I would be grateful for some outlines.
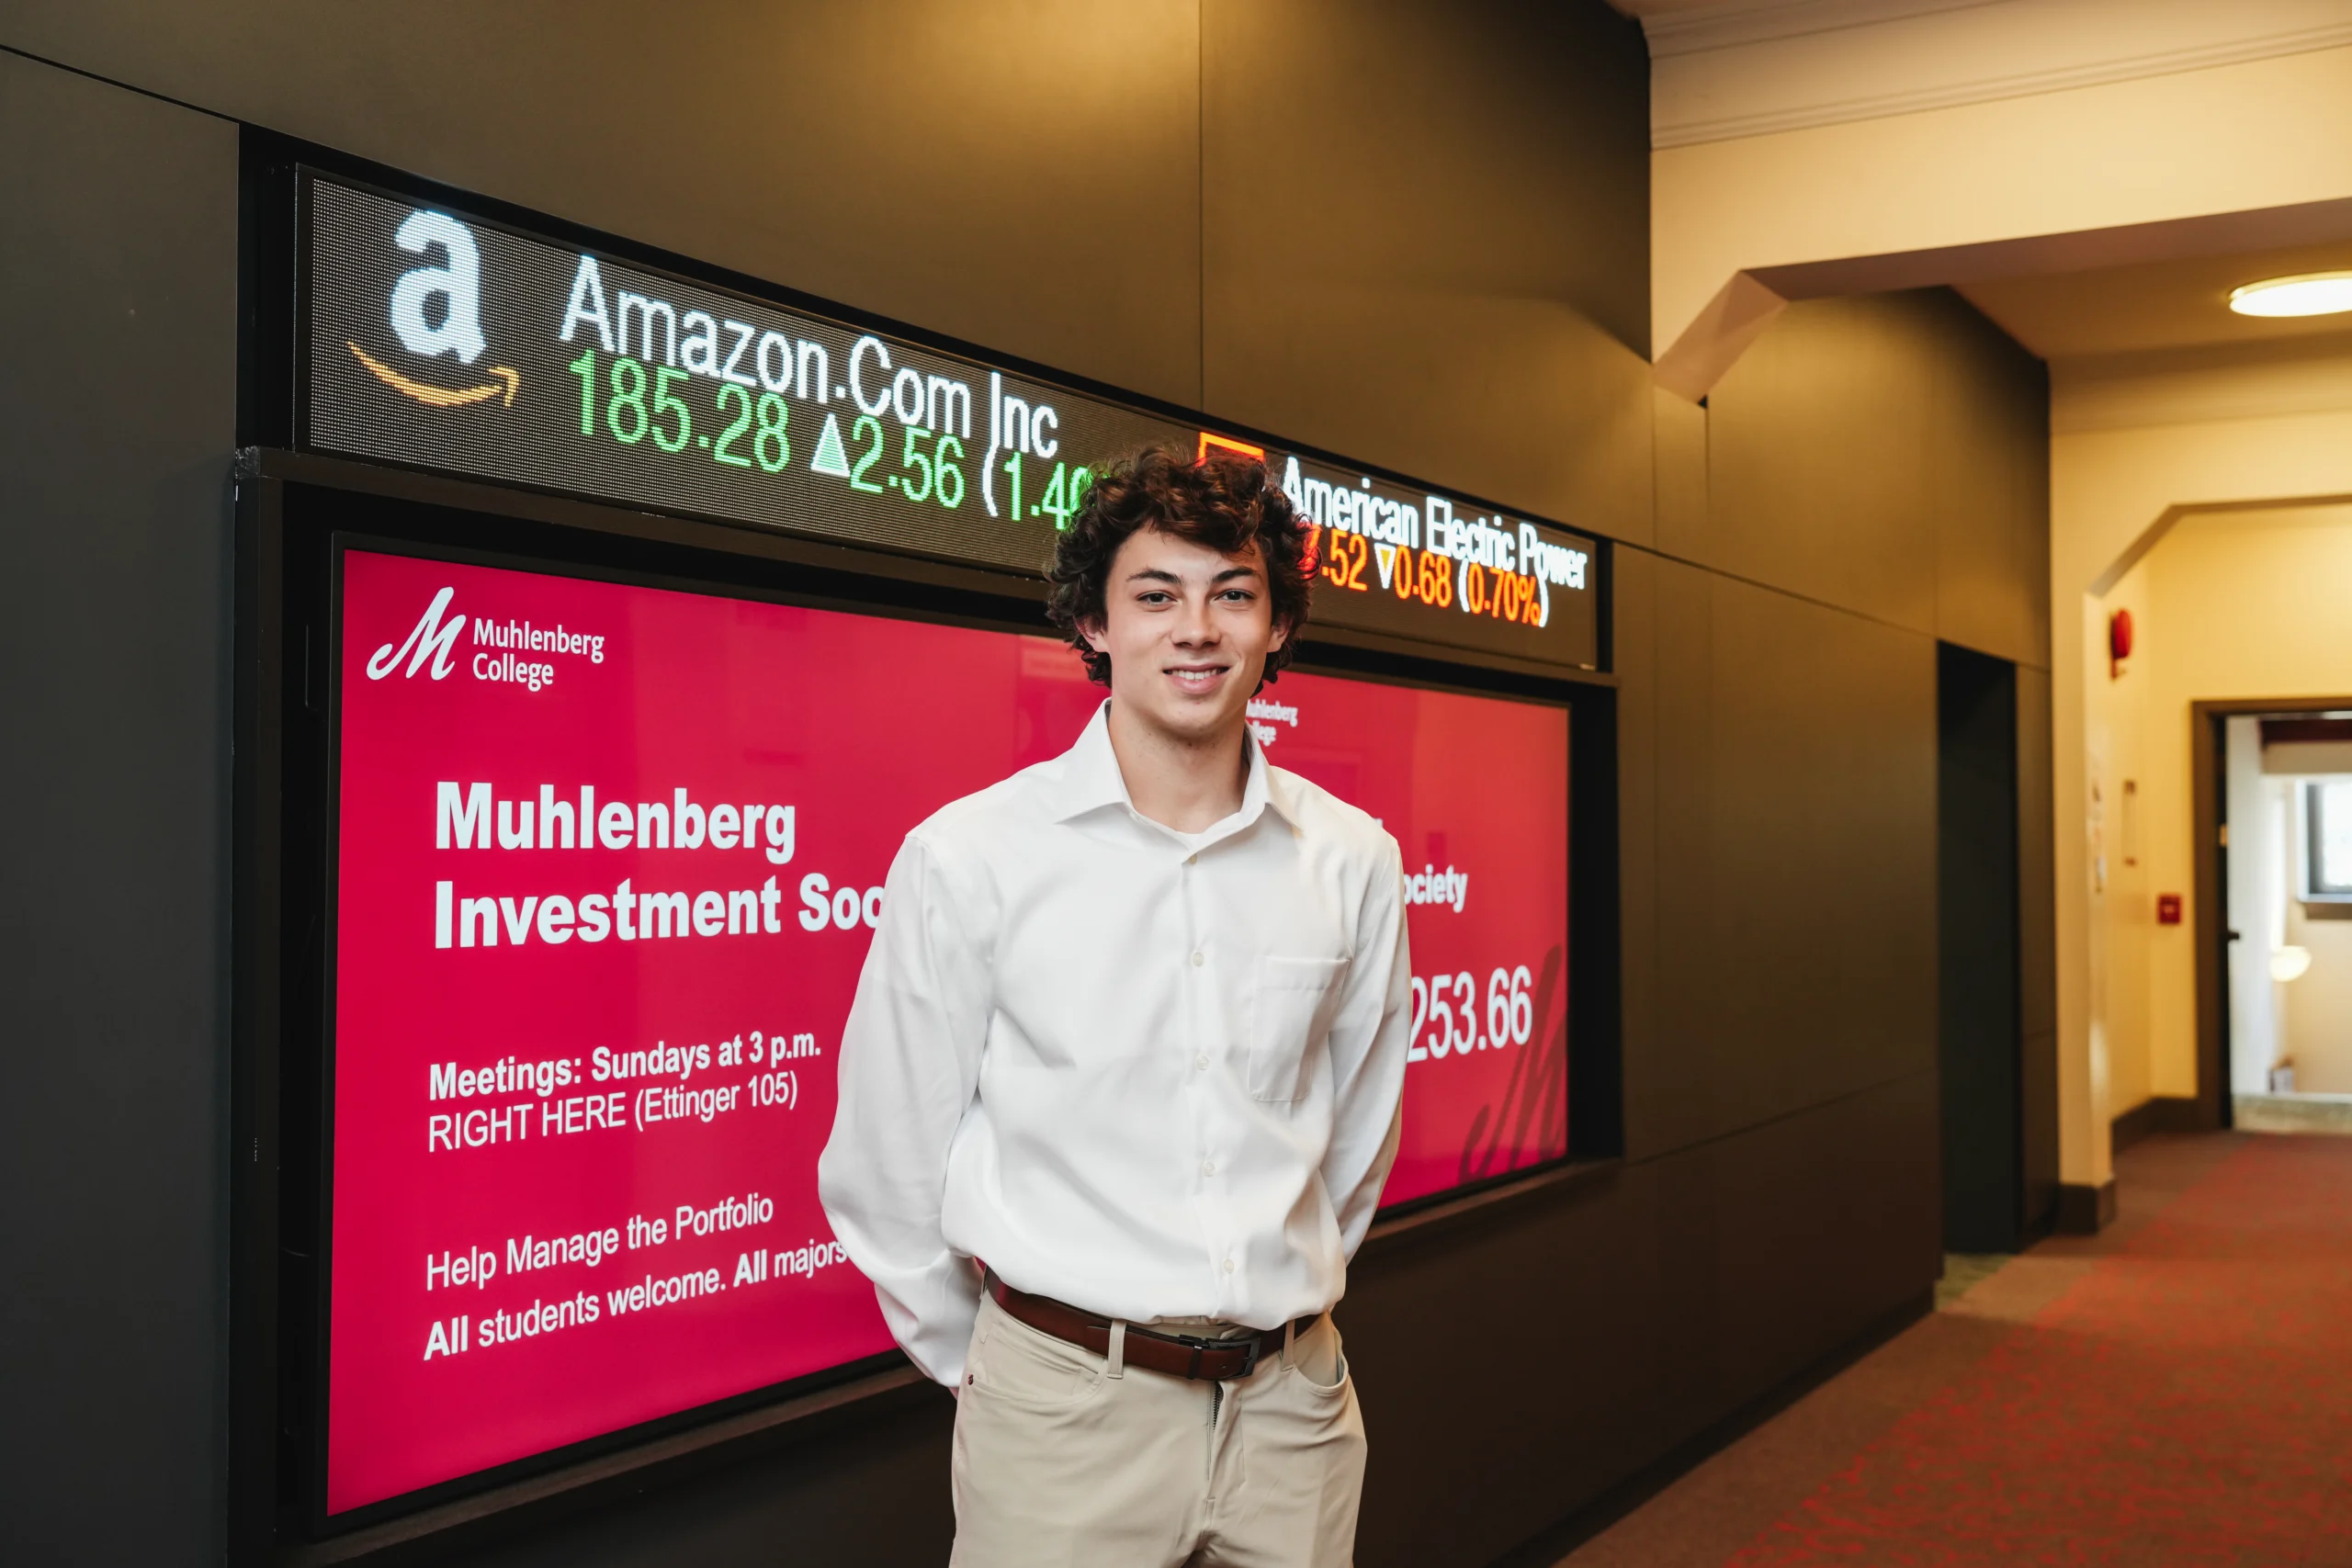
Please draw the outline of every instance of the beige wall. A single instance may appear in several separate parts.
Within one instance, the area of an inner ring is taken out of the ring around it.
[[[2300,979],[2286,985],[2286,1037],[2298,1092],[2352,1094],[2352,921],[2309,919],[2301,903],[2290,903],[2287,942],[2308,948],[2312,956],[2310,969]]]
[[[2189,1097],[2197,1093],[2194,884],[2190,704],[2201,700],[2352,694],[2352,504],[2191,513],[2177,521],[2097,604],[2094,619],[2128,607],[2135,622],[2136,649],[2120,679],[2109,680],[2103,662],[2082,671],[2086,782],[2101,782],[2108,803],[2108,890],[2090,918],[2103,920],[2107,953],[2104,997],[2091,999],[2090,1022],[2102,1023],[2108,1058],[2108,1115],[2120,1113],[2153,1096]],[[2135,783],[2140,820],[2138,865],[2127,864],[2119,807],[2127,779]],[[2316,1016],[2304,995],[2307,979],[2287,988],[2290,1037],[2301,1064],[2303,1019]],[[2183,895],[2184,923],[2168,928],[2154,923],[2155,899],[2162,892]],[[2217,444],[2236,434],[2257,446],[2259,431],[2231,432],[2225,425],[2202,433]],[[2319,926],[2323,946],[2352,926]]]
[[[2144,652],[2123,682],[2106,680],[2104,629],[2109,594],[2121,605],[2148,592],[2148,577],[2132,570],[2190,518],[2211,518],[2215,539],[2253,538],[2267,531],[2226,532],[2258,510],[2352,500],[2352,335],[2283,349],[2054,364],[2052,370],[2052,588],[2054,616],[2076,605],[2083,635],[2053,639],[2053,720],[2062,1139],[2066,1180],[2092,1184],[2109,1175],[2109,1120],[2149,1096],[2194,1093],[2193,988],[2186,989],[2188,956],[2167,967],[2156,962],[2175,945],[2186,956],[2193,908],[2177,932],[2144,929],[2155,891],[2190,892],[2186,866],[2151,861],[2128,908],[2122,888],[2098,892],[2093,792],[2129,775],[2186,790],[2187,707],[2155,707],[2160,668],[2180,671],[2163,703],[2186,705],[2192,683],[2201,697],[2331,694],[2351,678],[2302,668],[2291,642],[2269,636],[2275,616],[2245,607],[2254,584],[2234,587],[2234,637],[2219,631],[2191,650],[2178,619],[2136,610]],[[2162,851],[2165,807],[2155,794],[2143,800],[2151,853]],[[2221,555],[2199,525],[2182,547]],[[2177,766],[2147,747],[2177,745]],[[2149,1011],[2161,1006],[2187,1015],[2168,1022]],[[2186,843],[2183,814],[2173,841]]]
[[[2105,922],[2102,1038],[2108,1112],[2112,1113],[2148,1098],[2150,1091],[2148,1035],[2148,936],[2154,918],[2149,828],[2150,655],[2151,615],[2146,571],[2136,569],[2086,617],[2096,645],[2085,676],[2096,689],[2086,706],[2084,754],[2093,817],[2090,877],[2097,919]],[[2132,615],[2140,649],[2117,676],[2102,656],[2108,618],[2120,611]]]
[[[2337,47],[1937,107],[1933,87],[1882,104],[1898,111],[1660,149],[1653,155],[1653,345],[1666,355],[1739,273],[2081,234],[2352,198],[2352,47]],[[1811,35],[1805,50],[1837,57],[1806,62],[1737,51],[1753,84],[1778,74],[1801,95],[1808,80],[1883,83],[1887,72],[1864,49],[1873,29],[1848,28]],[[2027,29],[2007,43],[1976,39],[1995,76],[1999,51],[2039,58],[2050,42]],[[1984,257],[1949,256],[1950,271],[1880,282],[1962,282]],[[1934,65],[1942,41],[1906,36],[1898,57]],[[1889,24],[1896,31],[1927,35],[1953,18],[1927,17]],[[2030,7],[1986,6],[1984,20],[2032,18]],[[2073,266],[2140,258],[2110,245]],[[2242,15],[2278,6],[2264,0],[2229,8]],[[1978,82],[1977,92],[2000,92],[2002,82]],[[1677,62],[1659,62],[1662,80]]]

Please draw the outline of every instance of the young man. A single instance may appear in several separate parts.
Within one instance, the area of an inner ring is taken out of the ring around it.
[[[840,1054],[840,1103],[819,1184],[836,1236],[874,1283],[891,1330],[921,1369],[959,1393],[952,1473],[962,1568],[1148,1568],[1192,1563],[1335,1568],[1350,1562],[1365,1451],[1360,1413],[1330,1315],[1397,1146],[1410,986],[1398,847],[1372,818],[1267,762],[1246,727],[1247,700],[1286,662],[1307,606],[1311,533],[1258,463],[1188,460],[1155,448],[1100,477],[1057,550],[1050,612],[1110,697],[1069,751],[945,808],[910,833],[895,863]]]

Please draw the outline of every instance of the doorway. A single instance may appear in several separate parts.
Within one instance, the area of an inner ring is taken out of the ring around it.
[[[2207,853],[2199,857],[2199,1093],[2213,1123],[2263,1132],[2352,1134],[2352,698],[2197,704],[2193,721],[2199,751],[2199,833]]]
[[[2016,667],[2007,660],[1942,642],[1939,644],[1939,1039],[1944,1246],[1951,1254],[2006,1254],[2018,1250],[2027,1231],[2019,919],[2018,683]]]

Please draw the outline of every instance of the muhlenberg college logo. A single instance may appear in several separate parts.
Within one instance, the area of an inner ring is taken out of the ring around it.
[[[480,292],[481,258],[476,240],[467,225],[445,213],[417,209],[402,222],[394,238],[401,250],[420,255],[437,248],[444,265],[417,266],[402,274],[391,290],[389,315],[390,328],[408,353],[428,359],[453,355],[459,365],[471,367],[488,346],[481,327]],[[519,387],[519,374],[508,367],[492,365],[481,372],[493,379],[464,387],[447,387],[413,378],[368,354],[357,343],[347,341],[347,346],[366,368],[390,389],[428,407],[451,408],[498,399],[511,408]],[[431,307],[438,300],[437,323]]]
[[[500,623],[476,616],[472,623],[470,673],[478,681],[525,686],[535,694],[557,680],[556,655],[581,658],[596,666],[605,663],[606,634],[571,630],[560,622],[553,628],[512,616]],[[419,620],[398,647],[388,641],[376,649],[364,667],[369,681],[382,681],[399,670],[409,679],[425,671],[436,682],[452,672],[452,656],[457,639],[469,624],[462,613],[444,620],[454,596],[454,586],[444,586],[435,593]]]

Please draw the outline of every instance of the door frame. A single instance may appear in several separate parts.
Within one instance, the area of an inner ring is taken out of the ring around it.
[[[2197,1070],[2196,1124],[2200,1129],[2223,1129],[2233,1124],[2226,1027],[2228,999],[2225,959],[2227,919],[2226,850],[2220,838],[2224,803],[2221,770],[2225,761],[2219,741],[2222,720],[2233,716],[2352,711],[2352,695],[2195,700],[2190,705],[2193,835],[2192,897],[2196,950]]]

